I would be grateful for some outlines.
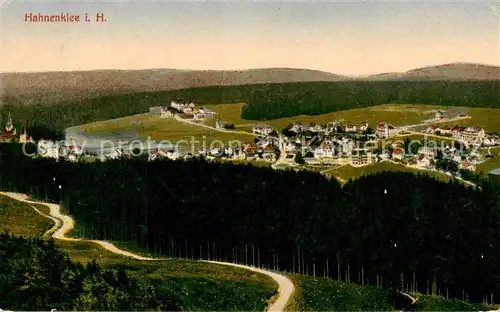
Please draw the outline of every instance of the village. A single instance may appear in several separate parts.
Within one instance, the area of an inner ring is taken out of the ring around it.
[[[433,119],[429,119],[418,125],[394,126],[384,120],[373,126],[365,122],[354,124],[337,121],[332,121],[324,125],[313,123],[292,122],[281,130],[265,124],[253,124],[251,133],[256,138],[251,142],[232,142],[232,145],[212,147],[185,153],[175,149],[154,148],[148,151],[149,159],[154,160],[159,158],[182,159],[198,156],[213,159],[270,162],[274,168],[298,167],[302,165],[337,166],[349,165],[355,167],[361,167],[379,162],[388,161],[419,169],[441,171],[449,175],[455,175],[461,169],[475,171],[476,166],[490,156],[485,152],[485,148],[500,145],[500,139],[498,135],[486,133],[485,129],[475,126],[439,126],[438,124],[444,117],[442,111],[436,111]],[[234,124],[228,121],[219,120],[217,112],[201,107],[197,108],[193,102],[173,101],[164,107],[151,107],[148,113],[157,118],[170,118],[200,126],[226,132],[236,132]],[[132,147],[124,145],[102,154],[89,153],[84,147],[72,142],[56,142],[42,139],[37,142],[37,157],[47,157],[72,161],[78,161],[84,159],[115,159],[131,154]],[[27,135],[27,127],[25,122],[18,138],[10,115],[5,127],[0,133],[0,141],[35,142]],[[460,119],[467,118],[467,114],[461,112],[452,118]],[[215,126],[209,126],[201,121],[215,119]],[[417,135],[419,139],[412,139]]]
[[[366,121],[358,125],[333,121],[323,125],[312,123],[293,122],[283,129],[277,129],[265,124],[253,124],[252,133],[257,136],[253,142],[246,142],[238,148],[230,147],[221,148],[215,147],[210,150],[199,150],[199,154],[214,158],[222,158],[242,160],[262,160],[273,162],[274,166],[321,165],[350,165],[354,167],[360,167],[383,161],[390,161],[414,168],[440,171],[453,176],[460,169],[475,171],[476,166],[490,156],[485,152],[485,148],[500,145],[500,137],[495,134],[489,134],[482,128],[475,126],[439,126],[438,123],[445,121],[463,120],[469,118],[468,113],[460,112],[453,116],[447,116],[441,111],[434,111],[434,117],[416,125],[394,126],[382,120],[372,128]],[[193,102],[173,102],[167,107],[151,108],[150,112],[160,117],[166,117],[198,120],[218,118],[216,113],[201,107],[197,110]],[[216,119],[216,129],[227,131],[235,128],[232,123]],[[411,137],[420,135],[425,140],[416,140]]]

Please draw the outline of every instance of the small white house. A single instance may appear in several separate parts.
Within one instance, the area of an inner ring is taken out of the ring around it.
[[[323,141],[314,151],[314,157],[317,158],[330,158],[334,157],[334,151],[331,142],[325,141]]]
[[[345,131],[348,132],[356,132],[357,130],[357,129],[356,125],[352,124],[350,124],[346,126]]]
[[[417,162],[417,166],[423,168],[429,168],[433,167],[435,163],[434,162],[433,158],[423,154],[422,154],[418,157]]]
[[[59,145],[57,142],[46,140],[40,140],[37,145],[37,151],[38,155],[42,157],[55,158],[59,158],[59,149],[60,151]]]
[[[402,149],[394,149],[392,154],[392,158],[394,159],[401,160],[404,158],[404,154]]]
[[[182,111],[186,108],[189,108],[194,109],[195,106],[194,103],[190,102],[176,101],[171,101],[170,106],[173,108],[178,109],[176,110]]]
[[[268,135],[274,131],[273,127],[272,127],[268,125],[256,124],[258,125],[253,125],[252,132],[255,134]]]
[[[362,132],[367,130],[368,128],[368,123],[364,122],[362,122],[359,128],[359,132],[360,131]]]

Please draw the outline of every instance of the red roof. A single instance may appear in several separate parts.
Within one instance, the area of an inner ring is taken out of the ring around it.
[[[394,154],[398,155],[403,153],[404,152],[400,149],[394,149],[393,154]]]

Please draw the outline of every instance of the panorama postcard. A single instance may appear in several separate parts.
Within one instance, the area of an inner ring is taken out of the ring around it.
[[[381,0],[377,1],[235,1],[3,0],[1,4],[0,93],[0,311],[500,311],[500,1]]]

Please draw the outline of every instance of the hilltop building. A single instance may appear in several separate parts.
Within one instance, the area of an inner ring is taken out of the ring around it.
[[[171,107],[176,109],[179,111],[184,112],[185,109],[189,109],[193,110],[195,106],[196,105],[192,102],[180,101],[171,101],[170,106]]]

